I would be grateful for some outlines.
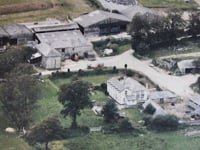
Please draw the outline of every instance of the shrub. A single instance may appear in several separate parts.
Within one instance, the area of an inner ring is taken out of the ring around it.
[[[128,132],[133,130],[132,124],[130,123],[128,119],[123,119],[119,121],[119,123],[118,127],[119,125],[118,130],[120,132]]]
[[[148,104],[146,108],[145,108],[143,112],[148,114],[153,115],[155,113],[156,109],[150,104]]]
[[[126,72],[126,76],[128,77],[132,77],[134,75],[133,71],[128,69]]]
[[[176,116],[172,115],[166,115],[164,116],[160,115],[158,116],[157,116],[151,120],[151,126],[153,129],[160,130],[173,130],[177,129],[179,124],[178,122],[178,118]]]

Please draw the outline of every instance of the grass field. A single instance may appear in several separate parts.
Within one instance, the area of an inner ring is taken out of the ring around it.
[[[46,0],[47,1],[48,1],[55,5],[55,3],[64,4],[61,6],[54,6],[53,8],[45,10],[40,10],[27,12],[21,13],[17,13],[5,15],[0,15],[0,26],[3,25],[13,23],[25,22],[30,21],[36,21],[43,20],[47,18],[51,18],[66,19],[69,15],[71,18],[76,17],[84,13],[92,11],[94,9],[84,0],[57,0],[59,1],[53,0]],[[16,3],[25,2],[29,0],[11,0],[5,1],[7,0],[2,0],[1,2],[0,0],[0,5],[12,4]],[[34,0],[30,0],[33,1],[35,1]],[[42,0],[42,1],[46,1],[44,0]]]
[[[198,7],[197,2],[196,4],[195,0],[191,0],[191,2],[189,3],[185,3],[185,1],[183,0],[139,0],[139,1],[143,6],[150,7],[163,7],[168,8],[166,7],[173,8],[191,8],[195,7],[194,8]]]
[[[51,150],[103,150],[111,150],[109,149],[118,150],[191,150],[199,150],[200,145],[199,141],[200,139],[199,137],[193,138],[183,136],[185,131],[164,132],[160,133],[149,131],[144,129],[144,135],[136,137],[130,134],[104,134],[100,132],[91,133],[83,136],[71,138],[65,140],[52,142],[50,145]],[[41,93],[37,108],[33,114],[33,121],[36,123],[46,118],[50,115],[55,114],[59,114],[60,110],[62,109],[62,105],[58,102],[57,97],[57,93],[60,85],[64,83],[70,83],[71,78],[61,78],[54,80],[46,79],[44,83],[41,83]],[[14,135],[8,135],[3,132],[4,128],[11,124],[6,120],[0,112],[0,118],[4,121],[0,123],[0,150],[27,150],[31,149],[22,139],[18,138]],[[81,116],[78,117],[78,124],[82,126],[96,127],[105,125],[102,117],[97,116],[89,109],[85,109],[81,112]],[[137,127],[142,126],[137,122],[142,119],[142,113],[136,109],[126,109],[124,111],[132,123]],[[86,77],[80,77],[84,80],[97,84],[104,82],[113,75],[96,75],[98,76]],[[70,126],[71,120],[69,117],[63,119],[60,115],[60,119],[63,126],[68,127]],[[97,92],[93,98],[99,102],[103,102],[105,97],[101,93]]]

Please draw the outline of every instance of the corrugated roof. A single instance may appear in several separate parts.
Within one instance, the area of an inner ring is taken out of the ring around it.
[[[9,35],[10,36],[13,38],[16,38],[17,36],[24,35],[32,35],[34,34],[30,31],[32,30],[29,30],[26,26],[18,24],[11,24],[13,25],[4,26],[3,28]]]
[[[80,16],[80,17],[74,19],[74,21],[81,25],[83,27],[88,27],[92,25],[96,24],[107,19],[113,19],[120,20],[125,22],[129,22],[130,20],[126,17],[120,14],[113,13],[105,11],[99,10],[95,10],[97,11],[94,11],[88,14]]]
[[[155,14],[151,9],[137,5],[133,5],[135,6],[131,6],[126,9],[122,11],[121,10],[121,14],[127,17],[128,19],[129,17],[129,21],[131,21],[133,17],[137,14],[141,14],[142,15],[146,14],[147,16],[151,14]]]
[[[79,30],[74,30],[70,31],[54,32],[40,33],[36,34],[37,38],[39,39],[41,43],[45,43],[49,44],[52,48],[56,49],[61,48],[66,48],[70,47],[73,48],[78,47],[91,46],[92,48],[92,44],[88,41],[85,38]]]
[[[160,99],[165,98],[163,99],[170,98],[176,98],[177,97],[176,94],[173,93],[169,91],[151,91],[149,96],[151,96],[149,98],[153,100]]]
[[[56,50],[51,48],[48,44],[44,43],[43,43],[36,45],[36,47],[41,54],[46,57],[61,57],[61,54],[57,51]]]
[[[191,59],[189,60],[183,60],[177,63],[179,69],[190,68],[196,68],[193,62],[194,62],[193,58],[191,61]]]

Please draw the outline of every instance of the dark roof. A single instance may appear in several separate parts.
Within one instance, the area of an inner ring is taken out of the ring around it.
[[[9,36],[7,32],[1,27],[0,28],[0,38],[4,37],[8,37]]]
[[[25,35],[33,35],[32,31],[27,28],[26,26],[17,24],[11,24],[13,25],[4,26],[3,29],[8,33],[11,38],[17,38],[18,36]]]
[[[80,17],[74,19],[75,23],[76,22],[83,27],[88,27],[92,25],[96,24],[107,19],[114,19],[126,22],[129,22],[129,19],[126,17],[120,14],[114,13],[109,12],[100,10],[95,10],[97,11],[94,11],[88,14],[80,16]]]

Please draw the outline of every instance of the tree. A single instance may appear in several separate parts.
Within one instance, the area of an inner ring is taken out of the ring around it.
[[[129,121],[128,119],[122,119],[119,123],[119,129],[118,127],[119,132],[131,132],[129,131],[133,130],[133,126],[132,125]]]
[[[167,16],[167,22],[168,22],[166,27],[168,31],[168,36],[170,43],[174,44],[177,40],[178,37],[183,36],[185,26],[185,22],[182,18],[182,11],[176,9],[172,9],[172,11],[171,9]]]
[[[4,83],[0,86],[0,99],[4,113],[15,125],[19,130],[28,125],[31,120],[32,116],[32,110],[35,108],[37,99],[39,94],[39,90],[38,81],[34,78],[33,77],[28,75],[17,76],[13,75],[15,76],[11,77]]]
[[[106,101],[108,102],[103,106],[102,112],[105,122],[111,123],[116,121],[118,116],[118,109],[114,101],[110,100]]]
[[[195,38],[199,33],[200,35],[200,30],[199,32],[200,26],[200,12],[193,12],[191,13],[189,18],[190,18],[188,27],[189,31],[188,29],[189,34],[190,34]]]
[[[52,116],[44,120],[40,123],[39,123],[32,127],[25,137],[25,139],[28,143],[32,145],[36,143],[45,143],[45,150],[48,150],[48,143],[54,140],[59,140],[63,138],[63,129],[59,120],[57,116]]]
[[[81,110],[88,106],[91,106],[91,102],[89,96],[90,90],[89,92],[90,85],[86,82],[80,80],[76,80],[69,84],[70,85],[65,84],[61,86],[58,98],[59,101],[64,107],[61,112],[61,113],[65,118],[68,114],[72,119],[72,122],[71,126],[72,128],[76,128],[77,126],[77,120],[76,122],[77,115],[81,115],[80,110]]]
[[[153,115],[156,110],[151,104],[148,104],[146,108],[144,109],[144,113],[147,113]]]
[[[27,48],[22,48],[20,49],[11,49],[4,53],[0,55],[0,77],[4,77],[4,75],[13,69],[20,63],[24,63],[26,61],[26,57],[28,57],[31,53],[35,52],[31,49]]]

